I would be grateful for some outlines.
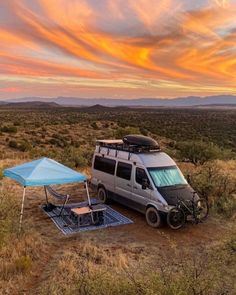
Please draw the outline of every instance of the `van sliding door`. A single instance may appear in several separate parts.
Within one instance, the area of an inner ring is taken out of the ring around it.
[[[129,206],[132,199],[132,177],[131,179],[132,171],[132,164],[119,161],[117,165],[115,181],[115,187],[116,199],[117,201],[126,205]]]

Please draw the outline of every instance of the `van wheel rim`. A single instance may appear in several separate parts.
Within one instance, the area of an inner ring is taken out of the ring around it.
[[[149,217],[149,221],[153,224],[155,224],[158,220],[157,216],[155,212],[149,212],[149,216],[147,217]]]

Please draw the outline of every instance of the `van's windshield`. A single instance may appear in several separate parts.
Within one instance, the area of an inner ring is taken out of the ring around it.
[[[148,170],[153,181],[156,187],[163,187],[179,185],[185,185],[188,183],[187,182],[184,177],[180,170],[179,170],[177,166],[171,166],[169,167],[162,167],[148,168]]]

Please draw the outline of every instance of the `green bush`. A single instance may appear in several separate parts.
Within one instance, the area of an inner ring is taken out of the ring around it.
[[[222,150],[217,146],[212,143],[208,143],[201,141],[188,141],[186,142],[181,142],[177,144],[177,149],[179,150],[179,154],[181,159],[186,159],[196,165],[199,164],[203,164],[208,161],[221,158],[221,156]]]
[[[232,251],[233,250],[235,253],[236,251],[236,238],[235,237],[233,238],[229,241],[228,245]]]
[[[17,133],[17,127],[13,126],[4,126],[0,128],[0,131],[7,133]]]
[[[220,214],[224,214],[226,216],[231,217],[236,211],[236,200],[235,196],[236,192],[236,183],[235,178],[228,174],[222,173],[215,163],[207,163],[202,166],[194,172],[191,176],[191,184],[198,193],[209,200],[210,204],[215,211]]]
[[[126,127],[124,128],[120,127],[116,130],[115,135],[115,137],[120,139],[127,135],[132,134],[140,134],[140,129],[135,127]]]
[[[19,143],[18,143],[14,140],[10,140],[8,144],[8,146],[12,148],[17,149],[20,151],[25,152],[29,151],[32,147],[30,143],[27,141],[22,141]]]
[[[142,127],[140,127],[140,133],[145,136],[148,136],[148,130],[146,128]]]
[[[78,154],[78,155],[75,154],[72,158],[74,162],[74,167],[86,167],[88,164],[88,160],[81,154],[82,155]]]
[[[91,125],[91,126],[94,130],[98,130],[99,128],[96,122],[93,122]]]
[[[20,151],[25,152],[29,151],[31,148],[31,144],[27,141],[23,141],[19,143],[18,148]]]
[[[17,149],[18,145],[16,141],[15,140],[11,140],[8,142],[8,146],[11,148],[13,148]]]

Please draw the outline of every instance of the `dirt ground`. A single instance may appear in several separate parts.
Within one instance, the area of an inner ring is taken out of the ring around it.
[[[137,212],[115,203],[111,203],[110,206],[124,215],[133,220],[133,224],[126,225],[85,232],[70,236],[65,236],[59,231],[51,220],[44,213],[39,206],[45,202],[44,192],[42,188],[30,188],[27,190],[25,211],[24,219],[32,218],[34,228],[48,245],[47,253],[42,253],[42,258],[32,271],[25,285],[19,286],[18,294],[40,294],[41,285],[46,281],[50,279],[50,275],[60,261],[61,253],[66,250],[72,251],[87,241],[99,246],[101,245],[114,249],[120,248],[124,252],[133,251],[135,255],[156,256],[165,257],[165,259],[171,259],[172,255],[173,247],[180,249],[188,249],[190,253],[195,253],[207,248],[216,246],[229,236],[235,232],[235,225],[232,223],[226,223],[220,220],[210,216],[206,222],[201,224],[196,225],[189,223],[181,230],[173,231],[166,225],[160,229],[154,229],[148,226],[143,215]],[[73,196],[70,200],[71,203],[81,201],[85,196],[83,190],[78,191],[77,185],[70,185],[62,188]],[[18,187],[16,191],[20,194],[22,188]]]

